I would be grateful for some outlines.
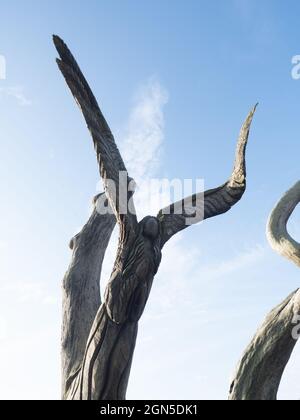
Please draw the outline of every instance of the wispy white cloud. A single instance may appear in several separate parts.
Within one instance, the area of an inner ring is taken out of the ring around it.
[[[130,114],[125,136],[121,146],[121,150],[128,170],[138,183],[153,175],[157,169],[160,163],[161,151],[162,143],[164,139],[164,117],[163,110],[164,106],[168,101],[168,93],[157,80],[151,78],[145,85],[141,86],[136,95],[134,100],[135,104]]]
[[[144,216],[150,213],[149,203],[156,205],[159,201],[159,190],[156,196],[149,200],[148,196],[149,192],[147,188],[146,184],[156,172],[161,162],[162,145],[164,138],[164,117],[163,110],[168,101],[168,94],[165,88],[154,78],[150,78],[144,85],[139,88],[134,98],[134,105],[129,115],[120,149],[130,176],[134,177],[138,185],[135,195],[135,203],[138,215]],[[105,281],[109,278],[116,253],[118,232],[116,228],[113,234],[105,258],[102,271],[102,290],[105,286]],[[156,212],[160,209],[157,205]]]
[[[25,89],[21,86],[12,86],[10,87],[1,87],[0,90],[0,94],[3,95],[14,98],[17,101],[18,105],[23,106],[23,107],[30,106],[32,105],[32,101],[26,97],[24,90]]]

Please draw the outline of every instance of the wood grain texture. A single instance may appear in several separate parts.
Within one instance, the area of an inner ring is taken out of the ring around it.
[[[287,229],[287,224],[295,208],[300,202],[300,180],[295,185],[286,192],[276,205],[270,215],[267,225],[267,237],[271,246],[274,250],[300,267],[300,244],[291,237]]]
[[[60,57],[57,61],[59,67],[75,99],[81,110],[92,137],[106,196],[114,215],[94,213],[79,237],[74,240],[74,249],[72,262],[64,281],[63,361],[63,399],[75,400],[125,399],[128,380],[135,346],[139,320],[142,315],[149,297],[154,277],[160,265],[162,248],[167,240],[185,227],[187,214],[178,215],[173,213],[167,216],[160,211],[158,217],[148,216],[138,222],[135,214],[132,183],[110,129],[87,82],[82,73],[75,59],[66,45],[59,37],[54,36],[54,42]],[[229,181],[217,189],[208,191],[204,194],[204,212],[205,218],[216,216],[227,211],[241,199],[246,187],[245,151],[252,119],[255,109],[253,109],[244,124],[238,141],[234,171]],[[100,305],[99,288],[99,279],[103,257],[116,219],[119,226],[119,239],[117,253],[111,276],[105,291],[103,303]],[[130,204],[130,211],[124,214],[121,210],[124,206],[119,197],[125,197],[125,205]],[[120,183],[119,172],[126,172],[126,182]],[[194,204],[194,197],[189,200]]]
[[[63,398],[65,397],[71,382],[81,366],[89,333],[98,310],[101,304],[100,287],[100,279],[102,264],[107,246],[116,222],[114,215],[109,214],[105,215],[99,215],[94,207],[93,211],[88,221],[79,234],[74,237],[71,241],[70,246],[72,250],[72,256],[70,265],[64,277],[62,290],[63,296],[62,350],[62,392]]]
[[[245,351],[235,373],[231,386],[229,397],[230,400],[276,400],[279,387],[282,375],[297,341],[293,335],[293,330],[295,327],[295,317],[300,314],[300,290],[298,289],[293,293],[279,305],[269,313],[262,325],[258,330],[253,339]]]
[[[114,269],[105,291],[104,300],[98,311],[86,343],[85,353],[80,368],[72,378],[72,382],[66,395],[66,399],[74,400],[125,399],[131,363],[135,346],[139,320],[143,312],[150,293],[154,276],[159,266],[161,259],[158,237],[152,237],[147,234],[148,223],[153,218],[147,217],[139,223],[139,232],[135,241],[130,248],[123,248],[121,257]]]

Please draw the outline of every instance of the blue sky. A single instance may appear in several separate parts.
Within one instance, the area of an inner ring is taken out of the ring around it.
[[[188,229],[168,244],[141,324],[127,398],[217,399],[227,397],[230,377],[242,352],[267,312],[299,286],[299,270],[270,250],[265,238],[265,225],[269,212],[282,193],[299,179],[299,151],[300,82],[291,77],[292,57],[300,53],[299,2],[292,0],[284,3],[278,0],[174,1],[99,0],[79,1],[12,1],[1,5],[0,54],[6,58],[6,80],[0,80],[0,154],[1,158],[0,257],[0,398],[60,398],[59,362],[60,308],[60,283],[70,259],[67,242],[87,219],[91,197],[95,194],[99,177],[92,144],[82,118],[55,64],[56,53],[50,36],[54,33],[60,35],[72,49],[93,89],[135,176],[204,179],[207,188],[218,186],[226,180],[232,168],[235,144],[240,125],[251,107],[258,101],[259,105],[252,129],[247,156],[248,186],[243,200],[229,213]],[[300,399],[300,388],[297,373],[300,367],[300,350],[296,348],[280,389],[280,398]],[[295,237],[300,236],[299,211],[295,211],[289,228]],[[114,251],[114,242],[107,255],[103,283],[107,278]],[[137,200],[140,213],[146,212],[142,192]],[[142,154],[135,145],[141,143]]]

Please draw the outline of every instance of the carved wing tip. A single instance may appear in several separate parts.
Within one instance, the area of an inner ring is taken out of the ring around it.
[[[54,45],[55,45],[56,49],[60,56],[61,58],[65,52],[69,52],[69,50],[65,42],[59,36],[54,34],[52,37]]]
[[[258,103],[256,103],[252,109],[250,111],[247,117],[244,125],[242,129],[243,130],[248,132],[250,128],[253,118],[258,106]],[[247,137],[246,135],[246,139],[247,141]]]
[[[248,115],[247,120],[250,118],[254,118],[253,117],[256,111],[259,104],[258,101],[251,109]]]
[[[58,36],[57,35],[53,35],[53,42],[57,51],[59,55],[59,58],[55,59],[60,68],[62,67],[62,63],[66,66],[70,66],[77,71],[78,71],[77,64],[75,59],[68,47],[66,43]]]
[[[62,57],[64,50],[67,48],[65,43],[64,42],[59,36],[55,35],[54,34],[52,38],[56,49],[60,57]]]
[[[245,159],[247,145],[250,131],[251,124],[256,110],[258,105],[257,102],[253,108],[252,108],[242,126],[236,148],[236,154],[233,172],[229,181],[229,184],[231,187],[236,185],[241,187],[241,185],[246,183],[246,157]]]
[[[250,123],[251,123],[255,113],[259,104],[258,101],[251,110],[250,113],[249,117],[250,115]]]
[[[53,34],[52,37],[53,41],[56,46],[64,41],[58,36],[59,35]]]

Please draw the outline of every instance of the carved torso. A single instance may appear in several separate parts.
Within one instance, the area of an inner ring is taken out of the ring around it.
[[[120,324],[128,320],[137,323],[143,312],[151,290],[153,279],[158,269],[161,259],[161,253],[159,239],[159,232],[155,225],[157,218],[147,217],[139,223],[138,234],[132,244],[131,248],[126,250],[126,254],[123,258],[123,263],[113,272],[106,289],[104,301],[107,309],[108,314],[112,321]]]

